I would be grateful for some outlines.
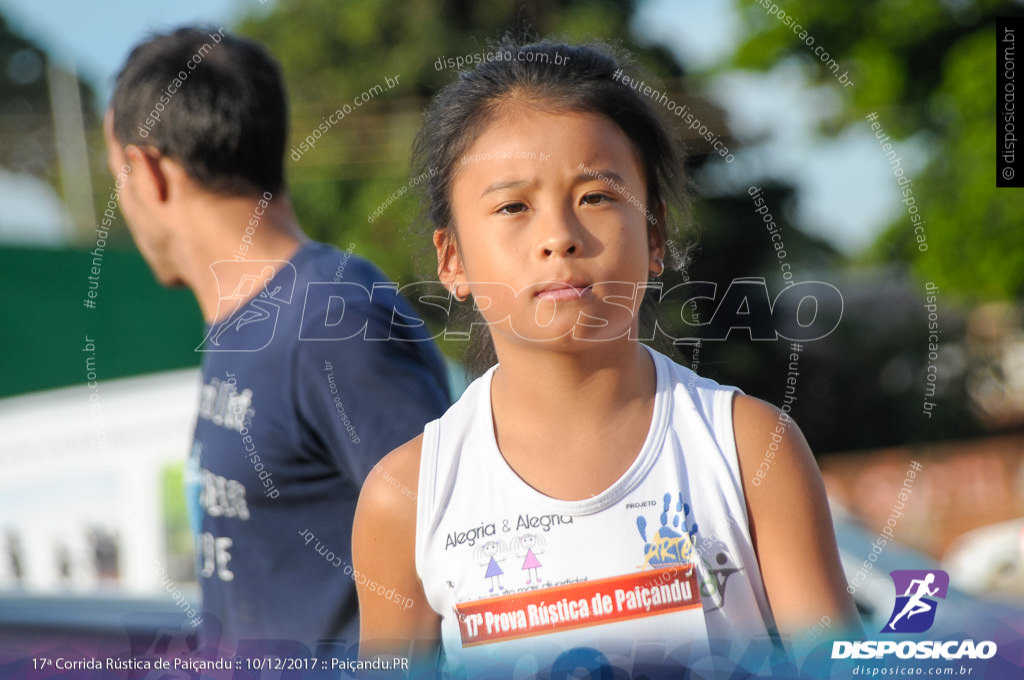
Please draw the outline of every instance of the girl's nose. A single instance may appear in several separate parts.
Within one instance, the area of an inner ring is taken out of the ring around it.
[[[551,215],[545,224],[540,227],[542,231],[537,246],[539,254],[544,260],[555,255],[562,257],[575,256],[582,254],[583,245],[578,224],[574,224],[574,217],[563,215]]]

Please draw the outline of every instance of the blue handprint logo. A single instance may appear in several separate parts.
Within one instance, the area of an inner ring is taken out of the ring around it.
[[[660,525],[648,541],[647,534],[647,519],[641,515],[637,517],[637,527],[641,537],[644,541],[644,567],[658,567],[693,563],[693,545],[698,529],[696,522],[690,517],[691,510],[689,505],[683,501],[682,493],[678,493],[678,498],[674,505],[675,510],[670,519],[670,511],[673,506],[671,493],[665,493],[664,498],[664,509],[660,516]]]

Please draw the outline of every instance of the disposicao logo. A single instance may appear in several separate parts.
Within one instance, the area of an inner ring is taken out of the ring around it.
[[[946,599],[950,576],[943,570],[897,570],[890,573],[895,587],[896,598],[893,610],[889,620],[880,632],[885,633],[922,633],[931,628],[934,622],[938,602],[934,598]]]
[[[944,570],[897,570],[890,573],[895,587],[896,597],[892,613],[880,633],[922,633],[931,628],[934,623],[938,602],[935,598],[946,599],[950,578]],[[859,641],[833,641],[832,659],[881,659],[891,654],[900,659],[990,659],[997,653],[996,643],[992,641],[976,642],[972,639],[939,641],[935,640],[911,641],[877,640]]]

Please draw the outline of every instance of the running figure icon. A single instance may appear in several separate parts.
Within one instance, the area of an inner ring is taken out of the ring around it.
[[[895,632],[895,624],[906,614],[908,620],[916,614],[927,612],[933,609],[933,605],[929,602],[921,600],[926,596],[934,596],[939,593],[940,588],[936,587],[933,591],[929,586],[935,581],[935,573],[929,573],[922,579],[915,579],[911,581],[904,595],[909,597],[902,611],[890,622],[888,627]],[[912,595],[911,592],[915,587],[915,583],[917,589]]]

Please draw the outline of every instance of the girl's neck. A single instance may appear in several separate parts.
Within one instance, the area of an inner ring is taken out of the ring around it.
[[[637,342],[624,339],[620,341],[592,342],[584,350],[572,351],[553,350],[543,342],[502,348],[500,362],[492,383],[492,392],[504,406],[525,406],[542,417],[548,413],[555,422],[573,411],[589,419],[616,412],[624,402],[640,397],[653,395],[655,384],[654,366],[648,351]],[[546,406],[557,407],[554,412],[540,410]]]
[[[657,374],[650,354],[636,342],[626,340],[589,343],[583,350],[560,352],[540,344],[500,348],[500,364],[491,383],[491,396],[496,440],[504,459],[523,480],[546,495],[564,499],[581,499],[599,494],[613,484],[638,456],[650,428]]]

